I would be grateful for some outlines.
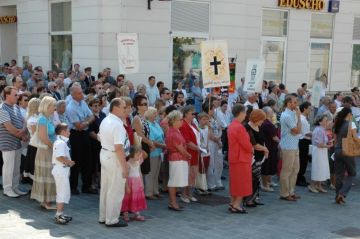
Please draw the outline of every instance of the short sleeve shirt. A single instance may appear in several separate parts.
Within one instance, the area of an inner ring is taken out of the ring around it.
[[[53,148],[52,163],[58,165],[62,165],[62,163],[56,159],[59,157],[64,157],[68,159],[71,159],[70,154],[70,149],[67,144],[68,138],[66,138],[62,136],[58,136],[55,142],[54,143]]]
[[[162,129],[158,123],[154,122],[148,122],[149,124],[150,130],[150,134],[149,136],[150,140],[155,141],[159,143],[164,143],[164,134]],[[162,152],[162,148],[155,148],[154,150],[150,152],[150,157],[156,157],[160,156]]]
[[[92,115],[92,113],[86,102],[82,100],[83,101],[78,102],[72,99],[71,99],[68,104],[66,108],[66,114],[70,124],[70,128],[76,130],[74,123],[75,125],[75,123],[84,121],[84,120]],[[88,129],[83,129],[86,130]]]
[[[283,113],[282,113],[280,118],[281,128],[281,138],[280,143],[281,149],[286,150],[298,150],[299,135],[293,135],[290,130],[297,127],[297,120],[298,120],[294,111],[290,111],[287,107]]]
[[[9,151],[16,150],[21,148],[21,140],[15,136],[10,133],[5,127],[4,123],[9,122],[16,128],[19,129],[23,129],[24,119],[21,114],[19,107],[16,105],[12,106],[5,103],[2,103],[0,106],[0,151]]]
[[[177,150],[176,145],[182,145],[186,150],[186,142],[179,130],[172,127],[170,127],[167,132],[166,135],[166,140],[165,140],[168,152],[168,160],[171,161],[180,161],[182,160],[187,161],[187,159]]]
[[[56,138],[55,129],[55,127],[53,123],[52,119],[48,118],[41,114],[39,117],[38,121],[38,125],[46,126],[47,130],[47,134],[51,142],[55,142]]]
[[[102,122],[101,122],[99,130],[99,135],[102,147],[107,150],[111,151],[115,151],[115,144],[122,145],[124,149],[126,157],[129,153],[130,147],[130,142],[123,124],[122,120],[113,114],[110,113],[107,117],[106,116]]]

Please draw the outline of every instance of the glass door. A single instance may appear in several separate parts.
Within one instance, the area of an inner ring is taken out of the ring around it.
[[[323,81],[325,88],[328,88],[329,84],[328,85],[329,73],[329,68],[331,56],[331,43],[317,42],[311,42],[310,51],[310,68],[309,87],[311,88],[315,80]]]

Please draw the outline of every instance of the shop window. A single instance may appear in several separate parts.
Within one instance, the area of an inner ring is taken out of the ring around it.
[[[333,29],[333,15],[331,14],[326,14],[312,13],[311,26],[311,38],[328,39],[332,39]]]
[[[263,10],[262,25],[262,56],[265,61],[265,65],[264,80],[269,81],[273,81],[278,84],[284,81],[285,60],[286,52],[286,47],[288,28],[288,12],[281,10],[269,10],[265,9],[267,10]]]
[[[205,38],[183,37],[173,37],[173,55],[172,60],[173,70],[173,89],[177,89],[177,81],[183,81],[183,87],[187,92],[191,92],[191,88],[193,85],[195,79],[200,79],[201,75],[201,52],[200,45],[201,41],[207,40]]]
[[[72,20],[71,9],[71,2],[54,2],[50,3],[51,15],[51,30],[50,34],[51,40],[51,63],[52,69],[61,72],[67,73],[68,70],[72,68],[72,28],[71,24]]]
[[[288,16],[288,12],[286,11],[274,10],[263,10],[262,25],[262,36],[282,37],[286,37],[287,36]]]

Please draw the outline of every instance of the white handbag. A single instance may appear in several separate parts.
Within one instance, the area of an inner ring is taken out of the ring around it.
[[[37,148],[44,149],[48,149],[48,145],[44,144],[40,139],[38,133],[38,124],[37,124],[35,133],[34,133],[29,142],[29,146],[30,145]]]
[[[197,188],[205,191],[208,190],[206,176],[205,168],[204,164],[203,157],[200,156],[202,163],[202,165],[201,172],[198,171],[197,173],[195,187]]]

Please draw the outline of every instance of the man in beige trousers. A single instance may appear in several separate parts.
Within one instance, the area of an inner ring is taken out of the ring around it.
[[[297,177],[298,172],[300,167],[299,160],[299,151],[298,147],[299,139],[299,135],[301,131],[300,111],[297,106],[297,101],[296,96],[290,95],[286,97],[284,102],[285,110],[281,115],[280,121],[281,125],[281,139],[280,143],[282,159],[282,167],[280,175],[280,199],[288,201],[295,201],[301,198],[295,194],[295,189]]]

